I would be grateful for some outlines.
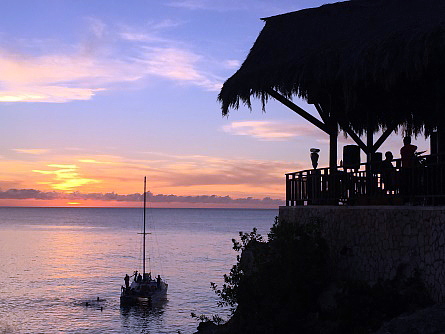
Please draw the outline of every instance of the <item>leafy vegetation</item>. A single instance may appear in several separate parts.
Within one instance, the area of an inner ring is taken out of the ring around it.
[[[307,225],[279,224],[277,218],[271,230],[266,243],[260,234],[255,229],[250,233],[240,233],[240,241],[233,240],[233,248],[242,254],[237,256],[237,262],[232,268],[229,275],[224,276],[224,284],[220,288],[212,282],[212,287],[221,299],[220,305],[230,305],[234,311],[231,322],[243,333],[259,333],[266,328],[269,333],[282,333],[310,313],[316,312],[317,304],[317,297],[321,288],[326,284],[328,276],[328,248],[320,233],[316,224]]]
[[[240,240],[233,240],[233,248],[240,253],[235,264],[228,275],[224,275],[224,284],[220,287],[211,282],[213,289],[220,298],[219,305],[232,307],[232,318],[224,325],[219,317],[212,319],[194,316],[205,326],[200,326],[203,333],[262,334],[275,333],[368,333],[379,328],[384,322],[402,313],[424,307],[431,303],[418,273],[411,277],[405,277],[402,267],[394,279],[382,281],[372,286],[360,281],[341,281],[337,280],[329,258],[329,251],[326,241],[321,237],[319,221],[315,220],[311,223],[302,225],[281,223],[276,219],[266,242],[256,229],[249,233],[240,233]]]

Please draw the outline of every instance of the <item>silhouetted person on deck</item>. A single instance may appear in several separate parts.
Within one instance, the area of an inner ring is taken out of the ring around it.
[[[127,273],[124,278],[125,286],[127,290],[129,287],[129,282],[130,278]]]
[[[392,164],[393,156],[392,152],[388,151],[385,154],[385,159],[381,162],[382,179],[384,186],[385,191],[391,191],[395,190],[395,180],[396,176],[395,169],[394,165]]]
[[[401,180],[400,191],[402,195],[405,203],[410,201],[410,197],[413,193],[413,168],[415,164],[415,153],[417,149],[417,146],[411,144],[411,136],[406,136],[403,140],[404,146],[400,149],[401,159]]]
[[[414,167],[415,157],[415,153],[417,149],[417,146],[411,144],[411,138],[410,136],[406,136],[403,140],[404,145],[401,149],[400,151],[401,157],[401,164],[402,168],[410,168]]]

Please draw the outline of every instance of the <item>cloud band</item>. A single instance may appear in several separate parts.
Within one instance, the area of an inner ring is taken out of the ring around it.
[[[45,192],[33,189],[11,189],[4,191],[0,191],[0,199],[26,199],[49,200],[61,199],[74,200],[86,200],[127,202],[141,202],[143,198],[143,194],[138,193],[130,194],[104,193],[85,193],[75,192],[67,194],[53,191],[51,192]],[[169,195],[159,194],[155,195],[150,192],[147,192],[150,202],[163,203],[191,203],[214,204],[243,204],[279,206],[284,204],[283,200],[267,197],[260,199],[249,197],[235,199],[229,196],[206,195],[188,196]]]

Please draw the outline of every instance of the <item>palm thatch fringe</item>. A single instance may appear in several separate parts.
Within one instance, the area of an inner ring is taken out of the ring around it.
[[[349,126],[360,134],[367,131],[367,120],[371,119],[373,131],[384,130],[395,124],[415,133],[425,131],[426,135],[440,123],[445,121],[445,0],[351,0],[276,16],[264,19],[266,24],[239,70],[225,82],[218,97],[221,103],[223,116],[228,114],[230,109],[238,109],[241,103],[251,107],[251,98],[260,98],[264,108],[269,98],[268,91],[272,89],[290,99],[294,96],[319,103],[332,117]],[[371,117],[362,117],[365,113]]]

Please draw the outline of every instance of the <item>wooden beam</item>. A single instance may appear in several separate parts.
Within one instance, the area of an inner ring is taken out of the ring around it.
[[[376,151],[373,151],[373,142],[374,144],[373,137],[373,130],[371,125],[369,113],[367,115],[367,131],[366,133],[367,137],[367,141],[366,145],[368,149],[367,156],[367,162],[369,165],[372,161],[372,154]]]
[[[388,128],[380,137],[375,143],[373,146],[373,152],[376,152],[389,136],[395,129],[397,126],[397,124],[393,125],[393,126]]]
[[[320,105],[319,103],[314,103],[314,105],[316,108],[320,116],[325,124],[328,124],[330,121],[329,117],[328,117],[323,109]]]
[[[331,173],[337,170],[337,138],[337,131],[333,131],[330,135],[329,148],[329,168],[331,169]]]
[[[332,130],[325,124],[292,102],[274,90],[273,89],[269,89],[268,88],[267,93],[278,101],[285,105],[292,110],[311,123],[316,126],[323,131],[328,134],[330,134]]]
[[[338,155],[337,151],[338,147],[338,123],[330,116],[325,112],[319,103],[314,103],[314,107],[315,106],[320,116],[326,125],[331,129],[329,134],[330,138],[329,143],[329,166],[331,173],[337,171],[337,163]]]
[[[368,149],[366,145],[360,138],[348,125],[344,124],[340,124],[341,128],[347,133],[366,154],[368,154]]]
[[[355,142],[367,155],[368,150],[366,145],[355,132],[351,129],[349,125],[341,123],[339,120],[334,121],[333,122],[332,117],[326,115],[326,113],[323,107],[318,103],[314,104],[320,115],[325,123],[328,124],[332,125],[332,123],[335,125],[340,125],[343,131],[345,131]],[[334,131],[338,131],[337,127]],[[331,108],[330,106],[329,109]]]

